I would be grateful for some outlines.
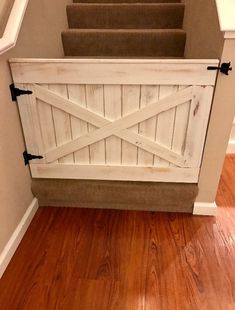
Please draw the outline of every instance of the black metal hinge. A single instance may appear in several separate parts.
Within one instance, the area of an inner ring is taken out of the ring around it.
[[[25,165],[27,165],[30,163],[28,162],[34,159],[42,159],[43,157],[44,156],[37,155],[33,155],[29,153],[26,151],[23,152],[24,161]]]
[[[227,62],[229,63],[222,63],[220,67],[210,66],[207,67],[207,70],[218,70],[222,73],[226,75],[229,75],[229,71],[232,71],[231,62]]]
[[[16,88],[14,84],[11,84],[9,87],[10,89],[12,101],[16,101],[18,96],[25,95],[29,95],[33,93],[32,91],[28,90],[22,90],[18,88]]]

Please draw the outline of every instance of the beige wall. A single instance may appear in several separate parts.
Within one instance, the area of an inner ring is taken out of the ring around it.
[[[28,168],[23,165],[22,154],[25,148],[16,104],[10,101],[9,86],[12,82],[7,60],[12,57],[62,57],[63,53],[60,35],[60,31],[67,28],[65,4],[72,2],[68,0],[30,0],[20,33],[16,47],[6,54],[0,57],[0,70],[1,74],[0,85],[0,254],[22,217],[33,198],[30,188],[31,184],[31,179]]]
[[[219,25],[215,0],[182,0],[185,4],[185,12],[184,23],[183,28],[187,31],[187,36],[185,52],[185,58],[200,58],[204,59],[209,58],[220,58],[222,53],[224,39],[222,33],[220,32]]]
[[[9,57],[25,57],[44,58],[42,57],[52,58],[63,57],[63,51],[61,37],[61,31],[67,29],[66,4],[72,2],[72,0],[29,0],[29,2],[24,20],[21,29],[20,35],[15,49],[13,49],[9,55]]]
[[[28,169],[24,165],[22,158],[22,153],[24,150],[24,146],[20,124],[16,104],[11,101],[8,87],[11,82],[11,78],[6,58],[6,56],[0,58],[0,70],[1,74],[0,87],[0,253],[25,212],[33,197],[30,190],[30,177]]]
[[[0,0],[0,38],[1,38],[7,22],[12,6],[14,2],[14,0]]]

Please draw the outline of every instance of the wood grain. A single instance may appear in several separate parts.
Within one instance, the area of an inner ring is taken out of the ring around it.
[[[235,197],[234,193],[235,183],[235,156],[227,156],[217,196],[218,212],[217,218],[195,216],[183,214],[171,214],[144,212],[65,208],[40,208],[3,277],[0,281],[0,309],[9,310],[15,309],[26,310],[58,309],[106,310],[169,310],[173,309],[188,310],[200,309],[205,310],[235,309]]]
[[[78,84],[103,84],[114,85],[118,84],[133,85],[155,85],[157,83],[161,85],[214,85],[217,74],[216,71],[207,70],[207,66],[218,66],[219,60],[197,59],[107,59],[44,59],[19,59],[10,59],[10,64],[13,77],[15,83],[33,83],[38,84],[47,83],[45,84],[55,83],[56,76],[56,83]]]
[[[222,173],[217,194],[217,199],[216,201],[217,205],[222,206],[234,206],[235,204],[235,156],[234,154],[232,155],[227,155],[225,159]]]
[[[196,183],[198,178],[215,81],[216,73],[205,71],[200,76],[200,85],[198,85],[198,75],[205,66],[205,60],[196,61],[160,60],[122,60],[108,59],[91,60],[85,59],[56,62],[55,60],[11,60],[13,75],[16,83],[19,73],[22,80],[20,85],[27,88],[24,78],[31,78],[29,85],[33,88],[34,108],[20,110],[26,139],[27,149],[39,145],[43,152],[36,152],[43,156],[43,161],[34,162],[30,164],[31,173],[34,178],[62,178],[141,181],[146,181]],[[43,83],[46,87],[39,86],[42,72],[45,76]],[[53,72],[53,82],[48,80]],[[90,81],[86,80],[89,72]],[[49,128],[49,135],[44,129]],[[40,73],[38,69],[39,63],[41,67]],[[95,82],[99,75],[100,81]],[[63,72],[63,81],[60,73]],[[38,107],[42,102],[42,108]]]

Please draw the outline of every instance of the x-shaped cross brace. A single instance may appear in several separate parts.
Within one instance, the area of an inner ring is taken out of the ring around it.
[[[114,135],[129,142],[130,143],[158,156],[180,167],[188,167],[186,160],[180,155],[155,142],[127,129],[136,124],[152,117],[160,113],[175,107],[192,99],[195,87],[191,86],[176,93],[151,104],[139,110],[112,122],[109,120],[101,116],[96,114],[68,99],[62,97],[38,85],[34,85],[35,91],[35,96],[39,99],[71,115],[72,115],[99,128],[94,131],[90,132],[82,136],[63,145],[58,146],[54,149],[47,151],[44,156],[48,163],[52,162],[60,158],[108,137],[109,136]]]

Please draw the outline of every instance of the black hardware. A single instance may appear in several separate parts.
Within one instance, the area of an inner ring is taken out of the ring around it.
[[[41,159],[44,157],[39,155],[34,155],[30,154],[26,151],[24,151],[23,154],[25,165],[28,165],[30,160],[37,159]]]
[[[16,88],[14,84],[12,84],[9,86],[10,88],[12,101],[16,101],[17,97],[23,95],[29,95],[33,93],[32,91],[26,90],[22,90],[18,88]]]
[[[229,75],[229,71],[232,71],[231,62],[227,62],[229,63],[223,63],[222,62],[221,67],[209,66],[206,68],[209,70],[220,70],[220,72],[226,75]]]

